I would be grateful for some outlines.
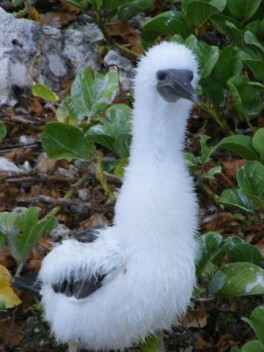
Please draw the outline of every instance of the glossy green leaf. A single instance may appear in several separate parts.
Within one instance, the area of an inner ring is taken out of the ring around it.
[[[154,1],[152,0],[136,0],[132,1],[127,1],[122,4],[118,9],[118,18],[123,21],[125,21],[140,13],[150,9],[154,6]]]
[[[52,122],[45,125],[45,130],[40,136],[42,144],[44,150],[47,154],[49,158],[56,159],[71,158],[83,160],[89,160],[94,150],[94,145],[92,141],[87,138],[81,130],[76,127],[67,124],[56,122]]]
[[[4,124],[0,121],[0,141],[5,137],[6,133],[6,129]]]
[[[264,128],[259,128],[255,133],[252,139],[252,144],[254,148],[259,154],[263,159],[264,157]]]
[[[264,305],[261,305],[256,308],[253,311],[250,317],[250,319],[244,317],[243,320],[247,322],[254,331],[262,343],[264,348]]]
[[[251,45],[259,49],[263,52],[264,52],[264,47],[263,45],[258,39],[255,35],[255,34],[250,31],[246,30],[244,34],[244,40],[246,44]]]
[[[226,33],[228,36],[229,40],[230,40],[235,43],[235,44],[239,46],[243,46],[243,33],[241,29],[236,26],[233,22],[227,21],[225,22],[226,28]]]
[[[254,213],[256,208],[256,204],[250,199],[246,196],[244,195],[240,189],[225,189],[222,193],[219,199],[220,203],[231,206],[234,206],[242,210],[244,210],[249,212]]]
[[[219,56],[219,58],[216,65],[215,64],[215,69],[214,71],[216,80],[223,86],[221,87],[226,87],[227,82],[232,76],[239,75],[242,69],[243,65],[242,61],[239,55],[239,51],[236,47],[232,46],[223,49]]]
[[[144,25],[142,33],[142,41],[148,43],[154,42],[156,38],[160,35],[168,34],[171,35],[177,34],[181,35],[185,39],[191,34],[193,34],[193,29],[186,24],[181,13],[177,11],[167,11],[147,21]]]
[[[264,270],[257,266],[253,264],[249,263],[235,263],[231,264],[228,264],[219,269],[214,275],[209,285],[209,289],[212,294],[223,296],[238,296],[255,295],[259,295],[264,294]]]
[[[247,160],[259,160],[259,156],[257,152],[256,153],[256,148],[254,148],[252,142],[252,138],[248,136],[238,134],[238,135],[231,136],[223,138],[218,144],[217,147],[220,147],[236,153]]]
[[[227,7],[231,15],[233,15],[237,20],[241,21],[245,21],[249,19],[254,15],[261,3],[261,0],[228,0],[227,3]]]
[[[110,72],[104,75],[92,71],[91,67],[87,67],[76,76],[71,88],[71,96],[66,98],[64,102],[70,112],[71,116],[75,121],[76,123],[80,123],[85,116],[90,118],[101,114],[111,103],[115,97],[118,90],[118,74],[114,72]]]
[[[100,118],[101,124],[97,124],[91,127],[86,133],[87,138],[91,139],[95,142],[102,145],[116,153],[122,158],[125,158],[129,156],[129,148],[131,140],[131,109],[127,105],[123,104],[116,104],[109,108],[106,112],[106,118]]]
[[[124,0],[103,0],[102,3],[102,4],[101,8],[106,11],[109,11],[116,10],[120,4],[121,5],[123,2],[124,4]]]
[[[186,39],[185,43],[195,54],[198,60],[200,69],[199,71],[201,78],[205,78],[209,76],[218,60],[219,56],[219,48],[215,46],[211,45],[211,46],[201,41],[198,41],[196,37],[193,34]]]
[[[248,262],[253,264],[260,265],[261,261],[262,261],[262,257],[258,249],[254,246],[250,244],[246,243],[242,243],[235,246],[229,251],[228,255],[228,259],[232,262]]]
[[[219,9],[214,6],[210,5],[210,4],[203,1],[194,1],[196,2],[191,2],[187,7],[186,13],[188,18],[194,26],[200,26],[206,22],[211,16],[219,12]]]
[[[259,89],[249,84],[250,80],[246,77],[238,76],[234,76],[229,79],[227,83],[236,109],[241,115],[248,119],[251,119],[259,115],[263,107],[262,100]]]
[[[264,80],[264,62],[263,60],[259,60],[255,59],[257,60],[244,60],[245,63],[250,69],[256,77],[256,78],[260,80]]]
[[[59,98],[56,93],[55,93],[47,86],[43,84],[37,83],[39,84],[35,84],[32,88],[32,92],[33,96],[41,97],[42,98],[49,101],[54,102],[58,101],[59,99]]]
[[[256,340],[251,340],[253,341],[249,341],[242,346],[241,351],[242,352],[264,352],[264,345],[260,342],[262,341]]]
[[[232,23],[236,28],[240,28],[241,27],[240,22],[235,19],[232,17],[223,14],[223,13],[219,13],[212,16],[211,15],[210,22],[217,32],[221,33],[222,34],[226,34],[227,25],[227,21],[229,23]]]
[[[198,240],[200,251],[200,256],[196,264],[196,268],[198,276],[202,271],[209,261],[214,262],[212,263],[217,264],[218,264],[220,260],[221,262],[222,256],[218,257],[221,251],[221,245],[223,241],[223,237],[219,234],[216,232],[211,231],[213,232],[208,232],[208,233],[199,237],[198,236]]]
[[[256,196],[264,199],[264,165],[257,161],[249,161],[240,168],[237,173],[237,181],[240,188],[244,195],[249,196],[249,197],[254,195]]]

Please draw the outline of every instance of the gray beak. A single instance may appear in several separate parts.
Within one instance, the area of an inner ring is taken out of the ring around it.
[[[199,98],[191,83],[193,79],[193,75],[192,71],[185,69],[169,69],[165,70],[158,71],[156,75],[157,79],[157,83],[156,87],[158,92],[166,101],[171,103],[175,102],[181,98],[189,100],[193,102],[199,102]]]

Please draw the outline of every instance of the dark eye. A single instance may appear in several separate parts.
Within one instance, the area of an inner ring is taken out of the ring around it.
[[[194,77],[193,72],[190,71],[189,76],[189,81],[191,82],[192,81]]]
[[[158,80],[158,81],[162,81],[166,80],[167,76],[167,73],[164,71],[161,70],[157,72],[156,76]]]

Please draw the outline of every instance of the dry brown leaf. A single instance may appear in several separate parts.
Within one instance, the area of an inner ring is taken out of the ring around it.
[[[223,170],[227,177],[234,178],[236,177],[236,174],[238,170],[239,169],[245,164],[246,160],[242,159],[237,159],[235,160],[226,160],[221,162]]]
[[[76,19],[76,17],[75,13],[71,12],[57,12],[53,11],[55,12],[49,12],[41,15],[42,22],[46,25],[47,25],[58,28],[64,27],[72,22]]]
[[[0,323],[0,337],[5,343],[7,345],[12,348],[20,344],[24,336],[24,334],[22,331],[22,327],[18,324],[12,321],[4,321]]]
[[[110,224],[109,220],[102,214],[98,213],[94,213],[90,218],[82,222],[81,222],[80,226],[83,228],[92,228],[98,226],[105,226]]]
[[[208,315],[204,307],[205,306],[201,304],[195,308],[190,308],[188,311],[186,316],[184,316],[182,320],[185,326],[187,326],[189,329],[190,327],[197,328],[202,328],[206,326],[207,325],[207,321]]]

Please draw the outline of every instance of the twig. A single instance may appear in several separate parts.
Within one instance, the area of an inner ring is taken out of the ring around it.
[[[108,197],[112,202],[115,202],[115,197],[108,184],[106,180],[105,179],[103,171],[103,153],[100,151],[98,151],[97,154],[97,178]]]
[[[87,180],[88,176],[86,175],[83,177],[74,184],[72,188],[68,191],[64,197],[64,199],[69,199],[73,196],[76,191],[77,188],[79,187]],[[63,206],[61,205],[59,205],[52,209],[45,217],[53,215],[54,216],[58,214],[61,210]]]

